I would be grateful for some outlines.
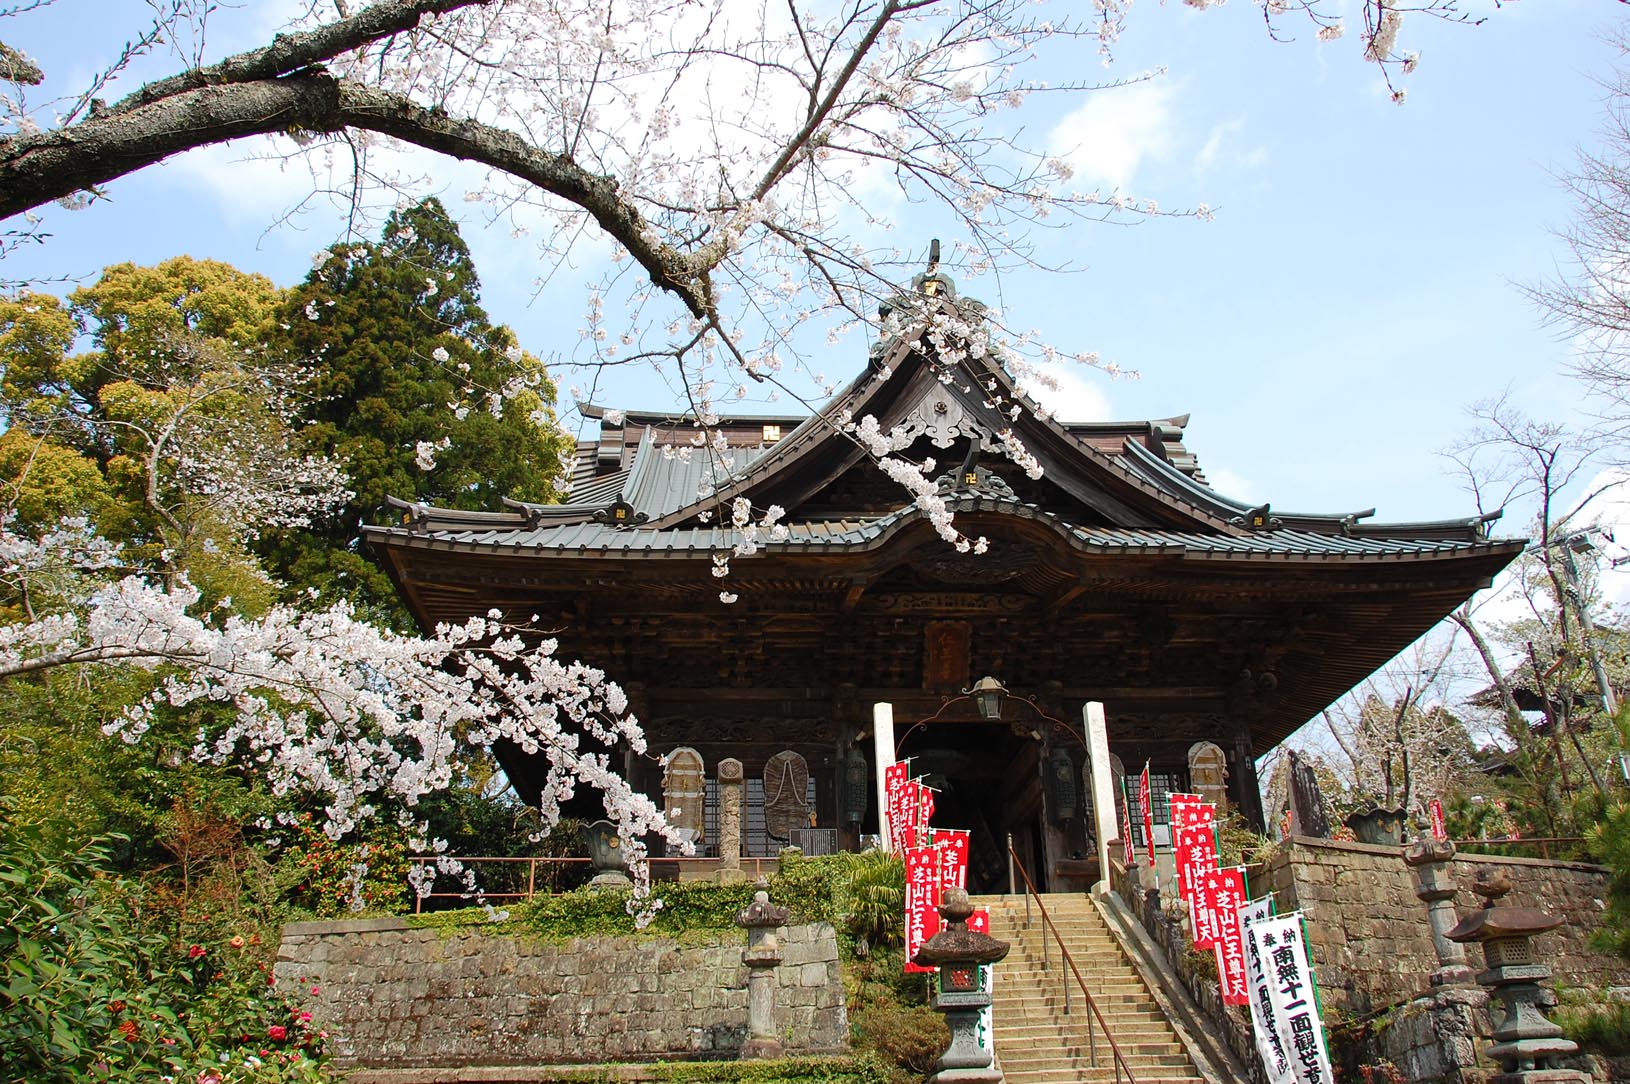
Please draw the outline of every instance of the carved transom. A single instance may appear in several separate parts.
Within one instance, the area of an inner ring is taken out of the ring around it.
[[[913,439],[926,435],[935,447],[948,450],[958,438],[976,436],[988,443],[995,443],[995,434],[991,429],[971,416],[943,385],[934,385],[900,425],[900,429]]]

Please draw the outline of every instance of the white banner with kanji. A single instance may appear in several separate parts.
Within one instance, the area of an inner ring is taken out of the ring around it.
[[[1263,964],[1268,996],[1272,1009],[1275,1030],[1280,1037],[1295,1084],[1332,1084],[1333,1079],[1300,912],[1287,916],[1252,923],[1249,932],[1250,939]]]
[[[1255,1044],[1266,1074],[1266,1084],[1294,1084],[1295,1078],[1291,1068],[1285,1040],[1277,1030],[1265,962],[1251,935],[1252,927],[1272,919],[1273,907],[1271,897],[1265,897],[1241,907],[1239,917],[1246,960],[1246,973]]]

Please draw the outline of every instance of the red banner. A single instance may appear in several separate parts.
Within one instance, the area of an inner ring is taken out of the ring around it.
[[[928,846],[933,844],[932,830],[929,826],[934,810],[934,792],[918,780],[914,785],[915,791],[914,814],[915,814],[914,831],[911,841],[912,846]]]
[[[942,890],[951,887],[966,888],[967,866],[969,850],[969,834],[966,830],[944,829],[933,829],[932,834],[932,844],[941,854],[940,882]]]
[[[990,930],[990,915],[987,909],[977,909],[972,912],[967,922],[967,927],[970,932],[989,934]]]
[[[1216,867],[1216,854],[1214,828],[1210,823],[1178,825],[1174,829],[1174,850],[1179,898],[1192,903],[1196,899],[1198,879],[1203,872]]]
[[[1441,802],[1435,797],[1430,803],[1431,830],[1434,840],[1442,841],[1447,839],[1447,835],[1444,815]]]
[[[909,778],[909,760],[896,762],[885,768],[884,775],[888,832],[887,844],[894,853],[901,853],[904,848],[904,827],[903,798]]]
[[[1207,871],[1204,877],[1204,891],[1210,897],[1213,911],[1215,940],[1214,946],[1222,998],[1227,1005],[1244,1005],[1250,1002],[1243,937],[1238,914],[1247,900],[1243,866]]]
[[[930,972],[935,969],[912,964],[912,958],[928,938],[938,931],[939,918],[936,907],[939,900],[940,878],[940,850],[933,847],[912,847],[904,849],[905,883],[905,972]]]
[[[1122,826],[1122,837],[1124,853],[1124,863],[1129,867],[1135,863],[1136,857],[1134,846],[1129,801],[1125,791],[1125,781],[1123,777],[1121,798]]]
[[[1185,830],[1194,846],[1190,854],[1193,882],[1190,900],[1191,931],[1195,947],[1203,949],[1215,946],[1218,936],[1218,914],[1214,893],[1207,891],[1210,880],[1218,871],[1214,828],[1210,825],[1196,825]]]
[[[1192,833],[1185,838],[1185,830],[1212,823],[1215,811],[1213,806],[1202,801],[1200,794],[1175,793],[1170,796],[1170,827],[1176,863],[1178,898],[1185,900],[1192,900],[1194,888],[1194,868],[1190,859],[1196,843]]]
[[[1153,832],[1153,822],[1149,764],[1147,761],[1139,779],[1139,808],[1145,836],[1146,850],[1151,866],[1156,861],[1155,844]]]

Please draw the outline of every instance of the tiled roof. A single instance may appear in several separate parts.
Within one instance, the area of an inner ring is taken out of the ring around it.
[[[989,497],[969,497],[951,501],[957,513],[998,512],[1048,523],[1065,535],[1076,548],[1086,551],[1160,553],[1170,555],[1290,560],[1332,556],[1376,560],[1429,557],[1501,549],[1518,543],[1468,539],[1354,537],[1290,529],[1231,535],[1140,529],[1075,527],[1026,503]],[[731,549],[738,537],[730,527],[684,527],[655,530],[586,522],[563,525],[526,525],[518,515],[510,514],[505,524],[490,522],[408,528],[366,528],[373,537],[389,537],[400,544],[437,549],[583,556],[631,554],[691,558]],[[897,528],[923,516],[910,506],[877,518],[790,523],[784,542],[758,542],[764,552],[825,552],[869,547]]]

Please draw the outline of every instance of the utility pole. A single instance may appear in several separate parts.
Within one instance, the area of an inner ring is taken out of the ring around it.
[[[1608,678],[1596,645],[1594,624],[1581,593],[1578,567],[1575,552],[1588,552],[1594,548],[1586,531],[1566,537],[1561,543],[1567,582],[1566,587],[1578,617],[1586,651],[1600,694],[1603,709],[1611,717],[1617,714],[1618,702]]]

